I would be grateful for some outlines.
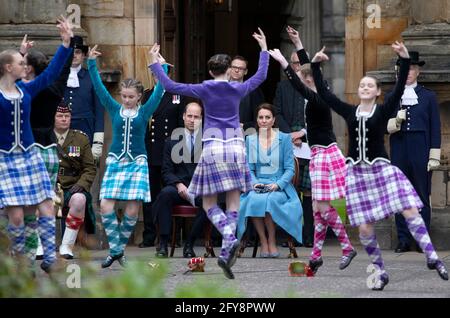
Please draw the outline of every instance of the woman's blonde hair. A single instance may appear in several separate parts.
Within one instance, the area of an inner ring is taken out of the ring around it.
[[[144,91],[144,87],[142,83],[139,80],[131,78],[126,78],[128,79],[124,79],[120,84],[120,87],[121,89],[126,88],[135,88],[138,93],[142,95],[143,95]]]
[[[4,68],[6,64],[10,64],[13,62],[14,58],[13,56],[18,53],[20,53],[18,51],[10,49],[0,52],[0,78],[4,76],[5,74],[5,70]]]

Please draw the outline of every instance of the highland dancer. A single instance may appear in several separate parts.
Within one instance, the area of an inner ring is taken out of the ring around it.
[[[381,291],[388,284],[389,280],[374,231],[374,223],[400,212],[405,218],[410,232],[426,255],[428,269],[436,269],[441,279],[448,280],[448,273],[443,262],[439,259],[432,244],[427,229],[418,211],[424,206],[407,177],[396,167],[390,164],[384,145],[384,136],[388,120],[400,102],[408,75],[411,60],[407,49],[403,43],[396,42],[392,46],[394,50],[400,57],[400,72],[393,93],[381,104],[376,104],[376,99],[382,93],[377,79],[367,75],[361,79],[358,92],[360,103],[357,107],[343,102],[330,92],[324,84],[320,67],[320,63],[329,59],[322,49],[312,60],[313,75],[318,93],[331,108],[344,118],[348,126],[349,134],[349,154],[346,187],[347,211],[351,225],[359,227],[360,239],[374,265],[378,270],[378,279],[372,289]]]
[[[234,275],[231,269],[236,260],[239,243],[235,235],[238,217],[241,191],[246,192],[252,189],[251,176],[247,163],[245,146],[239,119],[239,107],[241,99],[259,86],[266,78],[270,55],[267,51],[266,37],[260,28],[258,33],[254,33],[253,36],[261,47],[259,66],[257,73],[245,82],[229,82],[228,73],[231,63],[231,59],[228,55],[220,54],[212,56],[208,63],[209,74],[215,79],[206,81],[200,84],[183,84],[174,82],[164,74],[157,60],[159,53],[159,46],[152,48],[153,63],[150,67],[164,87],[168,92],[198,98],[203,101],[205,115],[203,140],[204,144],[203,152],[189,187],[189,192],[196,196],[202,196],[204,209],[208,217],[222,235],[222,248],[218,263],[227,278],[233,279]],[[218,193],[226,193],[226,213],[217,204],[217,197]]]
[[[38,150],[36,149],[30,122],[31,100],[58,78],[66,60],[73,50],[69,48],[71,38],[73,34],[71,25],[64,17],[58,20],[58,25],[63,43],[58,49],[50,65],[38,76],[29,82],[17,81],[26,77],[24,57],[18,52],[13,50],[7,50],[0,53],[0,180],[0,206],[4,206],[9,218],[8,232],[12,241],[12,249],[16,255],[23,255],[27,250],[30,260],[34,260],[36,242],[28,239],[28,244],[34,244],[26,248],[26,236],[31,237],[37,226],[44,250],[44,259],[40,267],[49,274],[56,259],[55,232],[55,216],[52,199],[54,195],[53,186],[50,180],[46,167]],[[36,208],[39,212],[39,218],[36,224],[35,218]]]
[[[120,83],[122,105],[113,99],[101,81],[96,64],[96,58],[101,55],[95,45],[89,52],[88,67],[92,82],[101,103],[109,114],[112,121],[112,143],[106,161],[106,171],[101,185],[100,196],[101,202],[100,206],[103,224],[108,238],[110,253],[101,265],[103,269],[110,266],[117,259],[122,267],[126,266],[126,260],[124,254],[125,247],[137,221],[139,209],[142,201],[147,202],[151,201],[150,192],[148,165],[145,144],[145,136],[148,120],[157,108],[164,93],[162,86],[158,82],[152,95],[144,105],[140,104],[144,89],[143,85],[135,79],[126,79]],[[113,207],[117,200],[126,201],[125,212],[120,225]],[[167,73],[167,65],[163,66]]]
[[[272,57],[280,63],[289,80],[293,85],[307,101],[305,111],[306,126],[308,139],[311,146],[312,154],[309,168],[310,172],[315,225],[314,238],[314,247],[310,259],[309,265],[315,274],[323,262],[321,255],[323,244],[326,236],[328,225],[332,228],[341,245],[343,255],[339,267],[343,271],[357,254],[349,240],[344,226],[335,208],[331,205],[330,201],[345,198],[345,182],[346,170],[345,159],[337,145],[332,123],[331,110],[324,100],[318,95],[312,76],[308,55],[304,49],[298,33],[292,28],[288,26],[287,31],[289,36],[296,48],[301,67],[300,79],[285,58],[278,49],[268,51]]]

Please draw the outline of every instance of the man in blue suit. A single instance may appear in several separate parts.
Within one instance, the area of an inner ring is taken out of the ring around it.
[[[92,85],[90,77],[87,70],[82,67],[85,58],[89,48],[83,44],[83,39],[79,36],[73,37],[74,45],[74,55],[71,69],[64,95],[64,101],[72,108],[72,122],[70,128],[80,130],[88,135],[92,148],[93,157],[97,160],[101,157],[104,139],[104,109],[100,103]]]
[[[400,168],[409,179],[423,202],[424,206],[420,212],[429,231],[430,231],[431,211],[430,197],[431,191],[431,170],[440,165],[441,139],[439,107],[435,93],[416,82],[420,73],[420,69],[426,62],[420,61],[419,52],[411,51],[410,55],[412,60],[406,86],[401,104],[388,123],[388,131],[390,135],[391,163]],[[398,245],[394,252],[402,253],[410,250],[411,237],[404,218],[401,214],[395,214],[398,237]]]

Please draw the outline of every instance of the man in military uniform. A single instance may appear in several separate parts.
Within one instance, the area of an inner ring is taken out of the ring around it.
[[[411,182],[424,205],[420,212],[428,230],[430,230],[431,212],[430,196],[431,192],[431,169],[440,165],[441,142],[440,119],[439,109],[436,94],[416,82],[420,73],[420,69],[426,62],[420,61],[419,52],[410,51],[411,65],[402,101],[398,108],[389,121],[388,130],[390,134],[390,155],[392,164],[400,168]],[[409,251],[412,239],[404,218],[400,213],[395,215],[398,237],[398,245],[394,252],[401,253]],[[419,246],[417,250],[421,252]]]
[[[95,214],[92,207],[92,198],[89,192],[96,174],[96,168],[92,154],[89,139],[85,133],[78,130],[69,129],[71,122],[71,109],[62,103],[56,110],[54,129],[49,134],[51,139],[58,143],[57,147],[59,160],[59,169],[57,181],[61,186],[64,192],[64,200],[63,215],[67,214],[65,222],[65,230],[59,252],[62,257],[68,259],[73,259],[72,246],[75,242],[79,230],[86,217],[86,233],[94,233],[95,229]]]
[[[161,183],[162,177],[161,173],[163,157],[163,150],[166,139],[170,137],[174,129],[184,126],[183,118],[183,114],[186,103],[186,99],[184,96],[171,94],[172,93],[165,92],[158,107],[150,120],[145,139],[148,157],[150,188],[152,201],[154,201],[161,191],[162,187]],[[156,231],[154,221],[155,216],[152,212],[152,203],[143,203],[143,213],[144,225],[143,240],[139,245],[140,248],[154,246],[154,242],[156,238]],[[142,103],[145,103],[154,90],[145,90]]]
[[[90,144],[92,145],[92,152],[94,159],[98,160],[102,154],[104,138],[104,110],[98,99],[93,87],[88,71],[82,67],[85,58],[89,48],[83,44],[83,39],[79,36],[74,36],[73,40],[74,46],[74,55],[72,65],[64,94],[64,100],[68,106],[72,109],[72,116],[71,129],[77,129],[88,135]]]

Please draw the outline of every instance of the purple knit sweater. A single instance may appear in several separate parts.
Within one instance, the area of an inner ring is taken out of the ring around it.
[[[261,50],[258,69],[254,76],[253,76],[243,83],[208,80],[200,84],[183,84],[172,81],[164,72],[160,64],[156,63],[150,65],[151,70],[161,83],[167,92],[188,96],[200,99],[203,104],[205,116],[203,140],[213,138],[223,140],[227,140],[235,138],[242,138],[242,132],[240,128],[239,113],[239,107],[241,99],[255,89],[266,79],[269,62],[269,53]]]

